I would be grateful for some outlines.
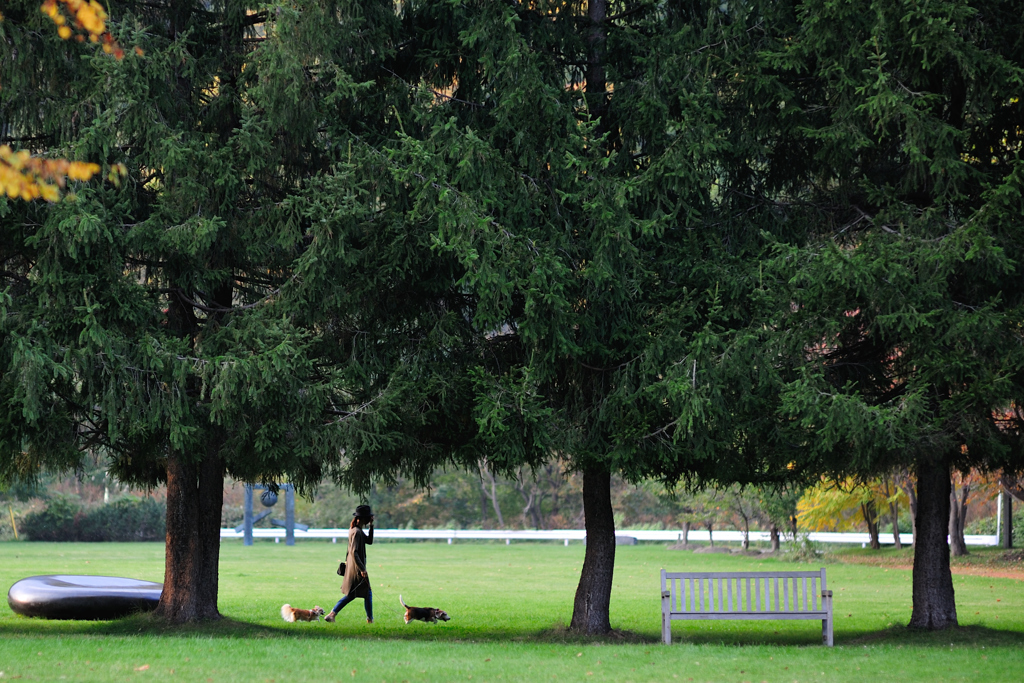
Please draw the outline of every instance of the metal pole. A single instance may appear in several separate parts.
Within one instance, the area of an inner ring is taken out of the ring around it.
[[[286,512],[286,545],[291,546],[295,545],[295,539],[294,535],[295,527],[295,497],[293,484],[282,484],[281,487],[285,490],[286,498],[285,504]]]
[[[249,546],[253,545],[253,485],[245,484],[244,520],[243,541],[244,546]]]

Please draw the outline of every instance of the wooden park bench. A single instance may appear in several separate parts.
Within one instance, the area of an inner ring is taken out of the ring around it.
[[[824,567],[818,571],[739,572],[661,572],[662,600],[662,637],[665,644],[671,644],[671,620],[711,619],[821,619],[824,645],[833,646],[833,618],[832,591],[826,589],[826,574]]]

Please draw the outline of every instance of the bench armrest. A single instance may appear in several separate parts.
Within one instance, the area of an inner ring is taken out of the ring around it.
[[[826,598],[832,598],[833,596],[833,591],[831,590],[823,590],[821,594],[821,597]]]
[[[664,598],[669,598],[671,595],[672,594],[668,591],[662,591],[661,593],[661,597]]]

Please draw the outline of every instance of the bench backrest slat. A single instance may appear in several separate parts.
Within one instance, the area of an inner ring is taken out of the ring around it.
[[[671,611],[694,613],[712,612],[719,613],[753,612],[770,613],[796,613],[822,610],[821,591],[825,590],[825,576],[823,568],[815,572],[749,572],[727,573],[701,572],[663,572],[663,591],[667,591]]]

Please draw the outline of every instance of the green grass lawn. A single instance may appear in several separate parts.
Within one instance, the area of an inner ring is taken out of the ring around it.
[[[222,544],[219,606],[225,621],[193,627],[168,628],[144,615],[111,622],[50,621],[20,617],[8,609],[0,609],[0,679],[92,681],[495,681],[806,681],[1005,680],[1017,677],[1024,662],[1024,586],[1018,579],[954,576],[961,629],[931,635],[906,631],[911,609],[911,578],[909,570],[849,564],[828,564],[828,581],[835,594],[835,649],[820,646],[820,624],[813,621],[702,621],[673,623],[673,646],[660,645],[660,570],[734,571],[814,567],[772,559],[679,552],[658,544],[618,548],[611,614],[617,637],[597,640],[572,638],[565,633],[584,550],[581,545],[513,544],[380,543],[368,548],[376,623],[367,626],[361,600],[347,606],[335,624],[282,622],[280,605],[331,607],[340,596],[340,579],[334,572],[345,546],[306,541],[292,547],[262,541],[247,549],[234,540]],[[25,576],[52,573],[102,574],[162,581],[163,544],[59,544],[0,542],[0,585],[7,587]],[[446,608],[453,620],[442,624],[403,623],[399,592],[409,604]]]

